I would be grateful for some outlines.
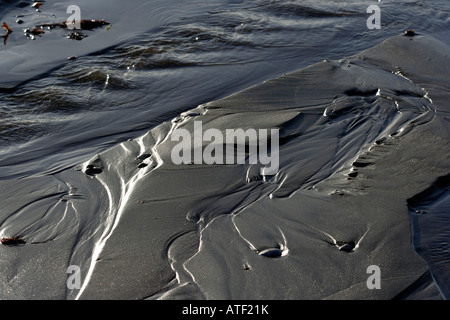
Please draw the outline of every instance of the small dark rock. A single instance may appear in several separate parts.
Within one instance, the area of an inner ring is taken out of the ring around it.
[[[415,31],[412,29],[407,30],[405,32],[405,36],[409,36],[411,37],[415,36]]]
[[[88,37],[81,32],[73,32],[71,33],[66,37],[69,39],[77,40],[81,40],[86,37]]]
[[[105,25],[109,25],[110,23],[104,20],[86,19],[81,21],[80,20],[81,29],[84,30],[91,30]]]
[[[373,164],[369,162],[365,162],[355,161],[354,163],[353,161],[353,166],[356,167],[362,168],[365,167],[372,165]]]
[[[85,174],[86,174],[90,176],[94,176],[95,175],[100,174],[102,173],[102,169],[98,168],[93,167],[95,166],[89,165],[86,167]]]
[[[150,157],[151,157],[151,155],[147,153],[141,155],[136,159],[143,160],[144,160]]]
[[[4,245],[12,245],[25,244],[26,242],[20,237],[12,237],[10,238],[3,238],[1,239],[1,243]]]
[[[281,257],[283,252],[281,249],[277,248],[273,248],[271,249],[267,249],[260,252],[259,251],[259,255],[261,255],[270,258],[276,258]]]

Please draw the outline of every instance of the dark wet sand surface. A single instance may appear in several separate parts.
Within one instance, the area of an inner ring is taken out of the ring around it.
[[[357,55],[339,60],[324,61],[215,101],[206,103],[157,126],[142,136],[119,144],[76,167],[46,175],[0,181],[2,204],[0,229],[2,237],[20,235],[27,242],[22,246],[0,246],[0,298],[75,299],[346,299],[440,299],[448,294],[448,254],[448,178],[427,205],[440,212],[440,218],[432,218],[433,210],[428,213],[429,221],[417,220],[412,205],[420,206],[416,196],[431,186],[440,177],[448,177],[449,144],[449,47],[428,35],[409,37],[399,35]],[[169,138],[176,128],[192,130],[194,121],[202,121],[204,129],[215,128],[224,131],[231,128],[280,128],[280,171],[274,176],[260,176],[258,165],[173,165],[170,155],[175,143]],[[68,290],[66,269],[70,265],[80,265],[83,283],[81,290]],[[381,290],[369,290],[367,267],[378,265],[381,271]],[[421,256],[415,253],[430,242],[447,247]],[[426,228],[431,228],[434,239],[426,240]]]

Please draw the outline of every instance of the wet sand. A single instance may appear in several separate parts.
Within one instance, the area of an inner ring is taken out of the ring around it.
[[[412,37],[399,35],[352,57],[321,62],[218,100],[204,104],[156,127],[141,137],[120,144],[71,169],[48,175],[0,181],[3,207],[0,213],[0,236],[21,236],[27,243],[19,246],[0,246],[0,298],[80,299],[440,299],[449,292],[437,279],[448,277],[448,267],[436,271],[435,265],[449,262],[444,250],[437,250],[429,262],[416,253],[413,241],[423,234],[411,225],[411,199],[431,186],[440,177],[448,175],[449,143],[449,46],[425,34]],[[202,121],[204,129],[280,128],[280,171],[274,176],[261,176],[259,165],[211,165],[201,164],[173,165],[170,155],[176,142],[170,141],[174,129],[185,128],[193,132],[193,121]],[[68,265],[81,266],[82,283],[81,290],[68,290],[65,284]],[[382,288],[369,290],[367,268],[372,265],[380,266]],[[429,228],[445,237],[449,224],[443,219]]]

